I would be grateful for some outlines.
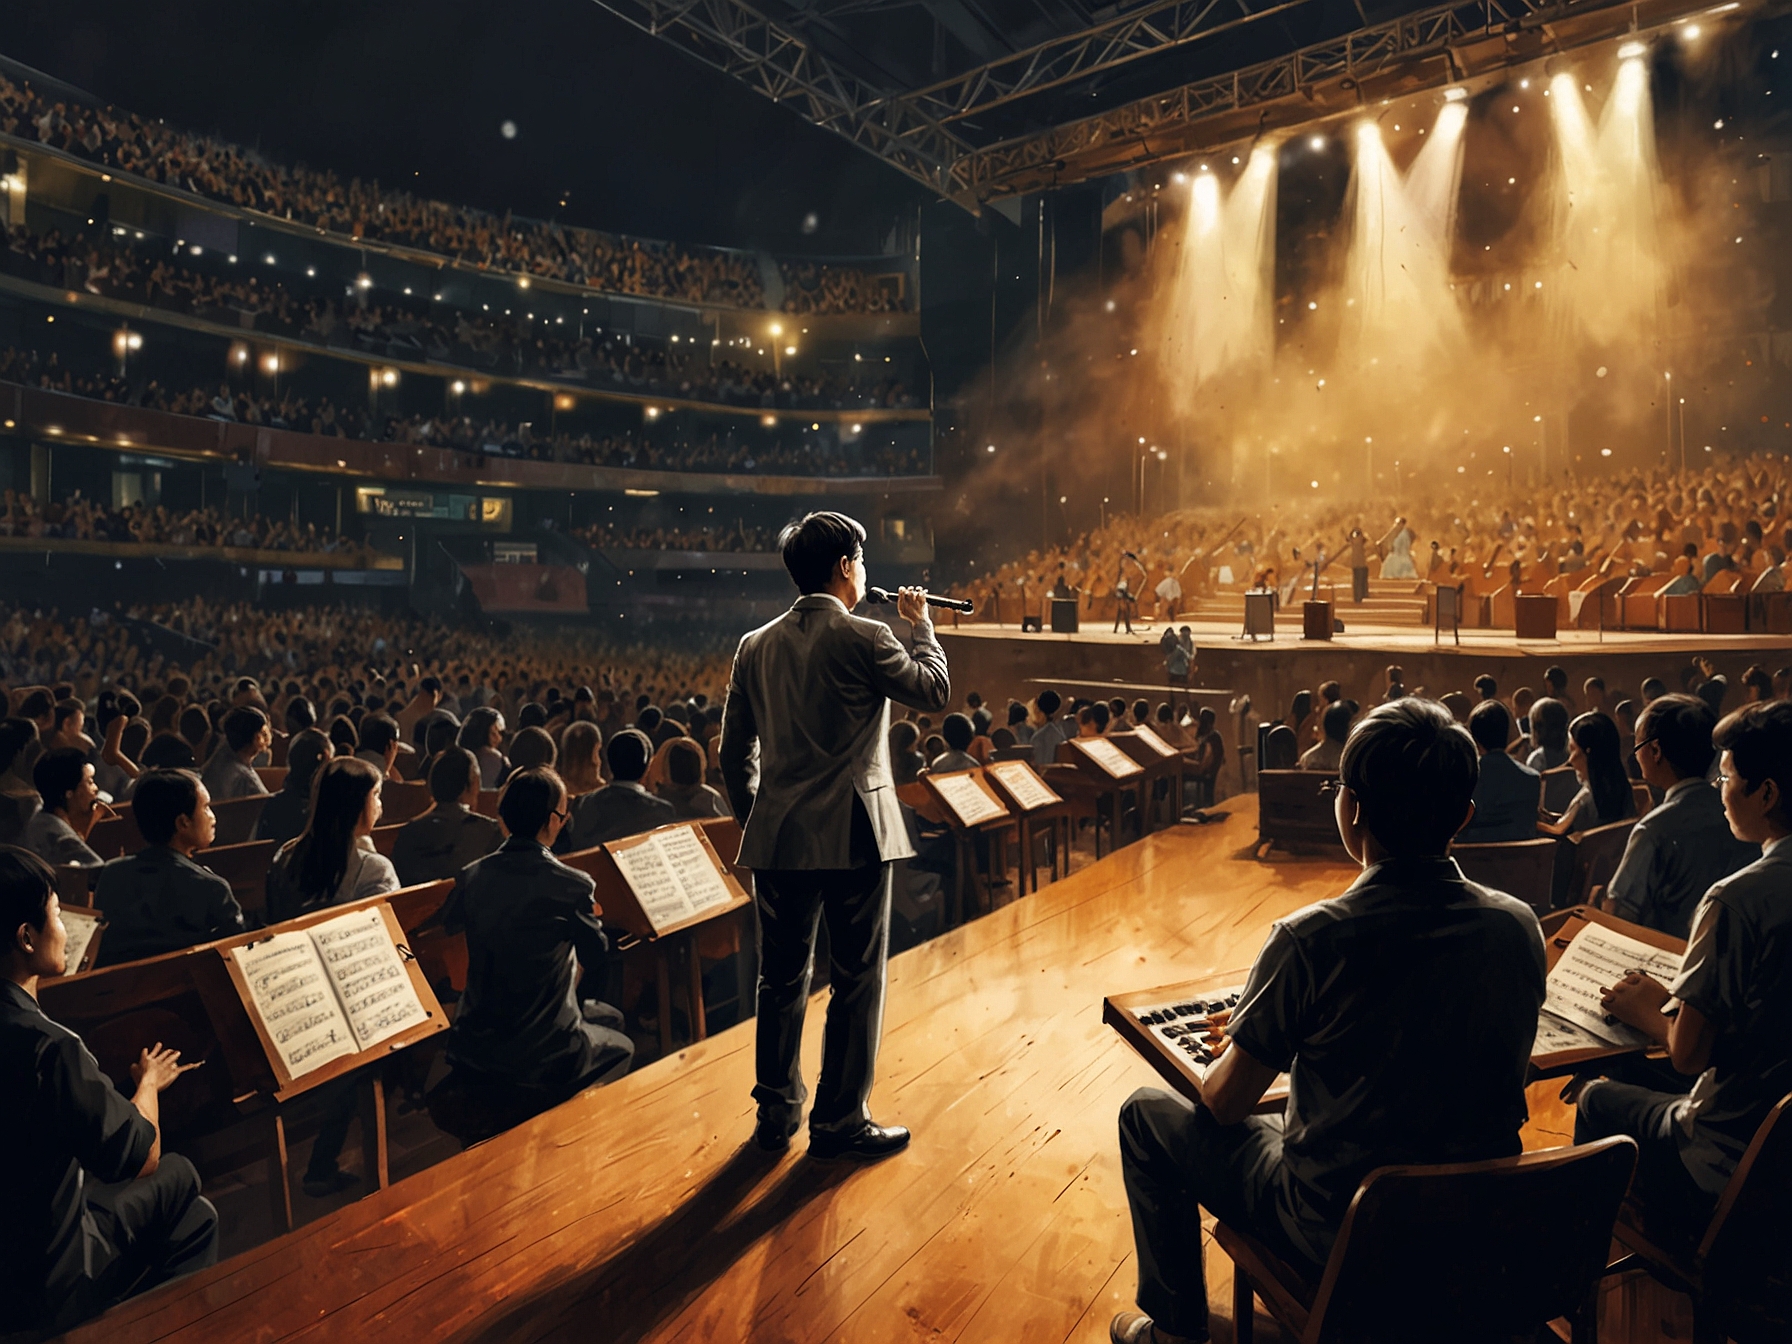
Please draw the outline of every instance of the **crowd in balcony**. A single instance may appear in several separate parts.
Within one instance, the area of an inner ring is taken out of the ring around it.
[[[190,252],[115,238],[101,244],[52,229],[39,236],[20,224],[10,229],[0,263],[11,274],[64,289],[127,300],[241,327],[247,317],[254,329],[394,360],[424,362],[501,376],[575,379],[592,389],[766,408],[834,409],[907,408],[918,404],[912,392],[896,378],[851,378],[749,368],[696,345],[642,340],[525,316],[454,310],[420,297],[387,294],[346,299],[319,281],[306,284],[243,267],[240,274],[218,275],[193,264]]]
[[[168,413],[371,442],[395,442],[445,448],[472,454],[641,470],[845,476],[922,474],[928,467],[926,449],[886,445],[831,448],[801,440],[756,442],[758,434],[651,437],[644,433],[538,432],[530,422],[513,423],[464,415],[385,415],[334,402],[327,396],[309,398],[287,391],[276,398],[222,383],[176,391],[156,379],[134,380],[112,371],[75,371],[53,353],[7,348],[0,351],[0,380]]]
[[[573,536],[587,546],[597,549],[619,548],[685,551],[694,552],[769,553],[775,551],[780,528],[759,526],[738,522],[732,525],[721,524],[699,527],[673,527],[631,528],[600,524],[574,530]]]
[[[131,504],[114,507],[86,497],[77,489],[58,499],[42,503],[30,494],[7,489],[0,496],[0,537],[49,542],[69,541],[185,547],[213,547],[345,556],[359,565],[371,559],[373,552],[350,538],[336,536],[330,529],[253,515],[229,516],[215,508],[171,509],[159,505]]]
[[[48,97],[28,83],[0,76],[0,133],[30,140],[123,173],[342,236],[414,248],[479,268],[561,281],[608,292],[748,308],[764,307],[765,294],[758,261],[752,254],[630,238],[601,231],[431,201],[324,170],[272,164],[239,145],[182,131],[120,109]],[[786,302],[795,312],[881,311],[901,306],[893,294],[859,268],[811,263],[785,263]]]

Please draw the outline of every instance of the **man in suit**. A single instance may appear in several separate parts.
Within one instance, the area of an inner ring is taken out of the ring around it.
[[[881,1028],[893,860],[913,856],[888,760],[889,701],[936,713],[950,704],[949,674],[920,589],[902,588],[897,611],[914,632],[912,657],[886,624],[851,615],[866,591],[862,525],[839,513],[817,512],[785,528],[779,542],[785,565],[801,595],[786,614],[743,637],[734,660],[718,752],[726,791],[744,830],[739,862],[753,869],[761,961],[757,995],[757,1144],[768,1151],[782,1151],[800,1123],[806,1091],[800,1072],[799,1051],[818,919],[827,919],[831,956],[830,991],[821,1074],[810,1122],[810,1156],[876,1159],[906,1147],[909,1131],[872,1123],[868,1104]]]
[[[1512,734],[1512,714],[1500,700],[1491,699],[1480,702],[1470,713],[1467,725],[1479,754],[1479,774],[1474,790],[1474,815],[1457,837],[1458,843],[1489,843],[1537,839],[1538,812],[1541,799],[1541,776],[1516,760],[1505,750]]]
[[[444,925],[451,934],[465,930],[468,955],[467,984],[446,1045],[453,1066],[483,1082],[507,1085],[526,1101],[523,1112],[546,1109],[585,1087],[605,1083],[628,1072],[633,1044],[621,1031],[622,1013],[607,1004],[579,1002],[576,963],[588,968],[604,960],[609,942],[593,905],[594,879],[559,862],[550,851],[567,820],[565,786],[552,768],[536,767],[519,772],[509,783],[498,806],[510,837],[498,851],[472,863],[461,875],[444,908]]]
[[[432,764],[428,785],[435,804],[431,810],[401,827],[391,856],[400,881],[407,886],[437,880],[458,878],[469,864],[497,850],[505,839],[497,821],[470,810],[477,804],[481,781],[477,760],[470,751],[457,746],[445,749]]]
[[[192,855],[215,840],[216,821],[207,789],[197,776],[188,770],[149,770],[139,778],[130,805],[146,846],[139,854],[116,858],[101,868],[94,889],[94,904],[108,920],[97,964],[110,965],[166,953],[242,932],[246,922],[227,880],[194,862]]]
[[[624,729],[611,737],[604,748],[613,783],[578,799],[561,850],[573,852],[670,824],[678,818],[673,804],[650,793],[641,782],[653,753],[652,742],[640,729]]]
[[[1693,913],[1706,892],[1715,884],[1760,857],[1759,847],[1736,839],[1726,818],[1720,794],[1706,779],[1716,752],[1712,742],[1717,718],[1702,699],[1678,693],[1657,698],[1644,708],[1635,725],[1636,759],[1644,780],[1664,795],[1662,803],[1636,822],[1619,865],[1607,888],[1608,907],[1623,918],[1683,938],[1688,936]]]

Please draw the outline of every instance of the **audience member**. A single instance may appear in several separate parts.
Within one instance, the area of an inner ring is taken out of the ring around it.
[[[1467,728],[1475,743],[1479,759],[1479,771],[1473,794],[1474,814],[1457,839],[1463,843],[1493,843],[1533,839],[1537,837],[1542,783],[1538,772],[1518,763],[1505,749],[1512,733],[1511,714],[1499,699],[1483,699],[1470,713]]]
[[[314,789],[313,810],[303,833],[278,851],[267,878],[266,903],[269,922],[283,921],[311,911],[394,890],[401,885],[391,862],[375,851],[370,837],[380,818],[380,775],[369,762],[350,757],[332,759],[321,766]]]
[[[1338,770],[1344,745],[1348,737],[1355,710],[1354,705],[1348,702],[1327,704],[1321,716],[1322,739],[1299,757],[1299,769],[1334,773]]]
[[[265,794],[268,790],[254,767],[255,759],[270,748],[272,737],[271,727],[266,714],[250,705],[231,709],[222,722],[223,738],[206,764],[201,777],[214,801],[223,802]]]
[[[319,770],[335,754],[329,738],[315,728],[306,728],[294,734],[288,743],[286,773],[281,789],[270,798],[263,808],[257,822],[256,839],[276,841],[283,845],[296,837],[304,830],[309,818],[313,785]]]
[[[400,883],[407,886],[438,880],[455,879],[472,862],[498,850],[504,838],[497,821],[471,810],[478,804],[481,784],[477,762],[471,753],[460,747],[449,747],[435,759],[427,783],[434,802],[432,808],[401,827],[393,845],[392,863]]]
[[[106,809],[100,802],[94,780],[94,767],[86,761],[83,752],[74,748],[59,748],[45,752],[34,764],[32,777],[42,805],[24,827],[24,845],[50,865],[97,869],[103,861],[85,842]]]
[[[1603,713],[1591,712],[1578,716],[1569,727],[1571,745],[1569,762],[1582,786],[1560,816],[1551,821],[1539,822],[1538,831],[1553,835],[1564,835],[1619,821],[1636,814],[1635,797],[1621,759],[1619,739],[1615,723]]]
[[[641,782],[652,757],[652,745],[644,732],[630,728],[612,735],[604,747],[611,780],[609,785],[577,799],[560,842],[564,852],[581,850],[671,823],[678,818],[673,804],[651,794]]]

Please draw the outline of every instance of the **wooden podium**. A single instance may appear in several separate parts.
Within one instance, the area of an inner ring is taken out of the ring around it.
[[[1519,639],[1555,640],[1558,632],[1558,599],[1552,595],[1516,595],[1514,601],[1515,637]]]
[[[1330,601],[1310,601],[1303,602],[1303,640],[1331,641],[1333,637],[1333,607]]]

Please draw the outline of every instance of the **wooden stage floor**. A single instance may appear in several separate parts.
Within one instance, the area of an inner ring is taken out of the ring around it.
[[[1098,1342],[1135,1287],[1132,1246],[1115,1138],[1119,1103],[1155,1075],[1099,1019],[1103,995],[1248,965],[1274,919],[1345,887],[1354,871],[1335,860],[1253,861],[1254,797],[1232,800],[1226,822],[1158,834],[893,961],[875,1115],[916,1130],[908,1152],[871,1168],[811,1163],[800,1139],[782,1160],[761,1156],[751,1144],[752,1027],[748,1023],[574,1100],[514,1131],[194,1277],[128,1303],[77,1333],[81,1341],[352,1339],[886,1341],[919,1339]],[[1540,1147],[1565,1141],[1559,1108],[1534,1115],[1530,1143]],[[1217,1310],[1228,1310],[1230,1263],[1210,1247],[1210,1281]],[[804,1059],[813,1077],[822,1022],[819,997],[810,1016]],[[1230,1340],[1229,1321],[1215,1320],[1216,1338]],[[1262,1319],[1264,1341],[1281,1337]]]

